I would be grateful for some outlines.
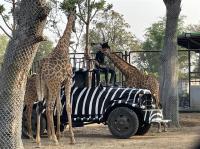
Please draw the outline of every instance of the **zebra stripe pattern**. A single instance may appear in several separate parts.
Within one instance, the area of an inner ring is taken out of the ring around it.
[[[116,88],[97,86],[98,87],[90,88],[83,88],[73,87],[72,90],[72,95],[71,99],[72,107],[72,111],[73,119],[74,119],[82,121],[88,120],[86,121],[101,119],[103,115],[109,107],[114,106],[117,104],[128,104],[132,106],[139,106],[140,98],[139,99],[139,94],[144,94],[144,93],[148,94],[151,93],[147,91],[142,89],[130,88]],[[146,107],[142,107],[143,109]]]

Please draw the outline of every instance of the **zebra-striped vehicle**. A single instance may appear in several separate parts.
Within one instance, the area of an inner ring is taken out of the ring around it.
[[[72,89],[71,96],[72,112],[72,116],[73,126],[83,126],[87,124],[96,123],[102,123],[108,126],[110,131],[115,137],[120,138],[128,138],[131,136],[136,134],[141,135],[145,134],[149,129],[151,125],[152,120],[162,116],[159,110],[155,109],[155,102],[151,96],[150,90],[144,89],[128,88],[118,87],[105,87],[101,85],[89,87],[89,88],[85,87],[86,82],[86,78],[88,71],[80,70],[75,71],[74,83]],[[62,90],[62,106],[63,110],[61,117],[61,125],[62,131],[67,124],[67,116],[65,108],[65,96]],[[41,126],[42,129],[41,132],[46,128],[46,118],[44,112],[42,115],[43,118]],[[32,118],[33,123],[35,123],[37,119]],[[56,123],[56,115],[55,117],[55,125]]]

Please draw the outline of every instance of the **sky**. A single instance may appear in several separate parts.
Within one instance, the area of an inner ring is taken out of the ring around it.
[[[124,17],[127,23],[131,26],[131,30],[139,39],[143,40],[144,38],[143,36],[145,32],[145,29],[151,26],[151,24],[159,20],[160,17],[164,17],[166,13],[166,9],[163,0],[107,0],[107,2],[113,4],[113,9],[118,12],[124,15]],[[199,10],[200,4],[200,0],[182,0],[181,8],[181,15],[187,16],[185,22],[186,20],[186,24],[195,24],[200,23],[200,8]]]
[[[165,7],[163,0],[105,0],[109,3],[113,4],[113,9],[123,15],[126,21],[131,27],[130,29],[133,34],[135,34],[138,39],[143,40],[144,40],[144,37],[145,29],[151,26],[151,24],[159,20],[160,17],[164,17],[166,12]],[[182,4],[181,5],[182,9],[181,11],[181,15],[187,16],[186,20],[186,24],[195,24],[200,23],[200,10],[199,8],[200,4],[200,0],[182,0]],[[0,5],[3,1],[5,0],[0,0]],[[0,23],[2,24],[2,22],[0,19]],[[3,32],[1,31],[0,31],[1,34]]]

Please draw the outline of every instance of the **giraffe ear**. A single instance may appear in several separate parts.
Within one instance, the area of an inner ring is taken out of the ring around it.
[[[110,49],[110,47],[108,43],[108,40],[105,44],[108,49]]]
[[[102,48],[106,48],[110,49],[110,45],[109,47],[108,42],[103,42],[105,43],[101,44]]]

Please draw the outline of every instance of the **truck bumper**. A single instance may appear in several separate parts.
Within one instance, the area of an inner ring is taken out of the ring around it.
[[[143,110],[144,114],[144,121],[148,123],[160,123],[165,122],[169,122],[172,120],[167,120],[163,118],[163,110],[161,109],[146,109],[148,110]]]

